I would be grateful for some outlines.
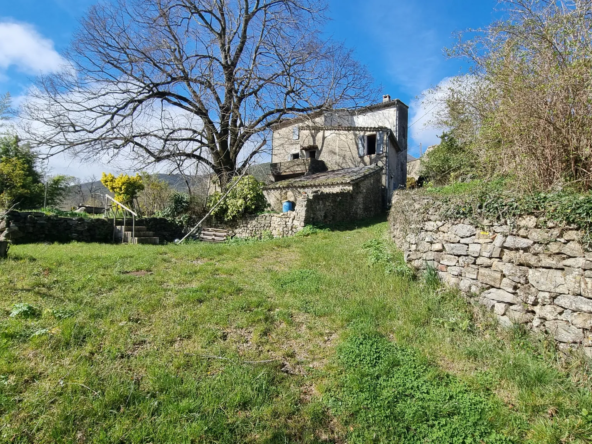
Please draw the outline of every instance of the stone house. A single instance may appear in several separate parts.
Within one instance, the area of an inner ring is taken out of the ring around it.
[[[408,106],[398,99],[392,100],[387,94],[381,103],[357,109],[341,109],[318,112],[284,121],[273,127],[271,172],[275,182],[291,179],[308,174],[319,174],[325,170],[329,172],[373,166],[380,167],[381,173],[380,187],[376,190],[385,207],[391,202],[393,191],[406,187],[407,171],[407,150]]]
[[[382,197],[380,191],[382,180],[382,168],[377,165],[372,165],[322,172],[282,181],[269,185],[264,189],[265,197],[273,210],[280,212],[282,207],[282,202],[286,200],[297,202],[297,208],[303,209],[304,219],[305,224],[331,224],[339,222],[357,220],[374,216],[382,212],[383,206]]]

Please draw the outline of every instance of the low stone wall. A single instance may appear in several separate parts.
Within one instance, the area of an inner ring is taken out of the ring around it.
[[[113,220],[98,218],[68,218],[48,215],[38,212],[23,212],[11,211],[0,223],[0,240],[9,240],[15,244],[21,244],[45,242],[57,242],[64,243],[73,241],[95,243],[110,243],[113,239]],[[163,240],[171,242],[183,235],[181,226],[162,218],[147,218],[136,222],[140,225],[145,226]]]
[[[73,241],[88,242],[112,242],[113,226],[111,222],[104,219],[92,218],[67,218],[52,216],[37,212],[21,212],[11,211],[0,223],[0,240],[8,239],[15,244],[20,244],[44,242],[69,242]]]
[[[530,328],[550,333],[563,347],[583,346],[586,353],[592,357],[592,253],[585,250],[581,242],[583,234],[572,226],[559,226],[543,218],[527,216],[501,223],[487,220],[447,220],[442,217],[443,202],[439,199],[419,192],[395,192],[390,217],[391,232],[396,245],[404,251],[406,261],[416,269],[423,269],[429,266],[435,267],[444,282],[468,294],[478,295],[479,302],[491,309],[503,325],[524,324]]]
[[[278,214],[263,214],[255,216],[248,216],[235,223],[227,224],[212,224],[213,226],[229,230],[231,236],[241,239],[256,238],[261,238],[267,233],[276,238],[287,237],[292,236],[303,229],[305,225],[306,209],[307,199],[300,199],[297,204],[295,210],[291,212]]]

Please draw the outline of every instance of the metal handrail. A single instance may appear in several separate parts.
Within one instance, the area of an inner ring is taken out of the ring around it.
[[[128,212],[132,214],[132,242],[135,237],[135,218],[139,216],[133,211],[118,201],[107,194],[105,194],[105,197],[124,209]],[[122,245],[125,241],[126,214],[126,213],[122,211],[123,215],[122,240]],[[114,211],[113,216],[114,223],[113,238],[115,242],[116,220],[116,214]],[[108,201],[106,199],[105,203]]]

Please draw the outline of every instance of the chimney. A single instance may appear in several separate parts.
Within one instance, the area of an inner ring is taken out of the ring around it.
[[[389,95],[384,95],[383,98],[383,103],[387,103],[391,101],[391,96]]]

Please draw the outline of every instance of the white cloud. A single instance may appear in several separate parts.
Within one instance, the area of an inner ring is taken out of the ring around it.
[[[410,108],[412,111],[410,117],[410,136],[414,144],[410,149],[412,155],[418,157],[420,153],[420,145],[421,143],[423,153],[430,146],[441,143],[439,137],[446,129],[434,124],[434,118],[443,108],[443,98],[451,86],[454,78],[448,77],[442,80],[435,88],[425,90],[415,99],[411,103]]]
[[[54,43],[37,32],[31,25],[13,22],[0,22],[0,76],[3,75],[1,71],[13,67],[24,73],[35,75],[42,74],[46,74],[58,72],[66,66],[66,62],[54,48]]]

